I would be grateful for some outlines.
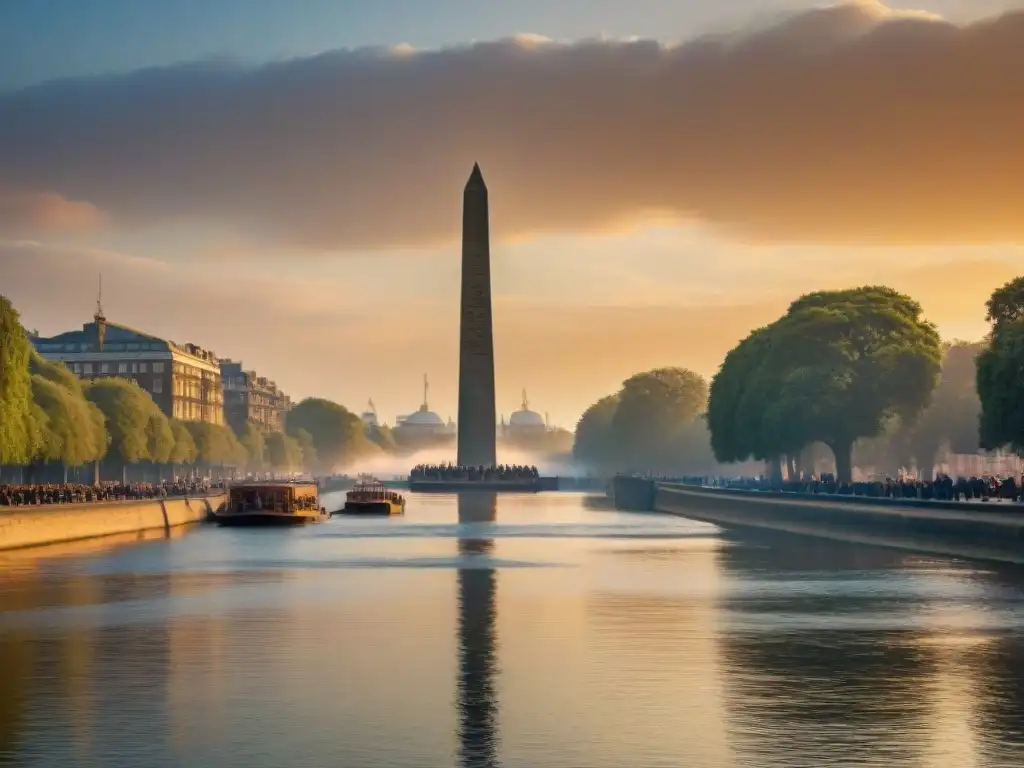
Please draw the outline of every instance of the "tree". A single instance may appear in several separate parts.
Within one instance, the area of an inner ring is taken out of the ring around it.
[[[988,303],[988,320],[991,325],[988,346],[977,357],[976,385],[981,404],[980,433],[982,447],[994,450],[1008,445],[1018,451],[1024,451],[1024,277],[1019,277],[994,292]]]
[[[944,356],[940,381],[932,395],[931,402],[916,421],[905,425],[892,438],[896,449],[912,457],[922,478],[932,479],[936,462],[943,451],[949,450],[955,453],[967,453],[976,451],[980,445],[979,424],[981,406],[976,387],[976,358],[984,350],[984,345],[955,342],[944,346]]]
[[[302,466],[312,471],[319,461],[313,439],[312,435],[304,429],[299,428],[295,430],[292,436],[295,441],[301,456],[300,461]]]
[[[246,422],[239,440],[246,453],[246,467],[252,471],[262,471],[266,465],[266,442],[263,431],[253,422]]]
[[[195,443],[186,424],[175,419],[170,419],[170,426],[174,439],[174,446],[167,461],[172,465],[191,464],[195,462],[197,453]]]
[[[613,466],[617,457],[617,452],[612,435],[612,421],[618,406],[619,394],[603,397],[588,408],[582,415],[577,424],[572,451],[575,460],[598,469],[607,469]]]
[[[66,467],[75,467],[100,460],[106,454],[108,439],[103,413],[86,399],[78,380],[62,365],[55,365],[40,359],[33,361],[32,367],[39,372],[31,376],[33,399],[42,416],[38,425],[41,438],[32,458],[44,462],[50,461],[61,462]]]
[[[146,428],[147,450],[150,462],[157,464],[168,464],[176,446],[176,439],[168,418],[155,404],[150,410]]]
[[[266,437],[266,451],[267,461],[272,469],[278,472],[292,472],[301,469],[303,459],[301,446],[296,439],[281,432],[270,432]]]
[[[86,397],[99,408],[105,419],[106,428],[110,438],[109,456],[124,467],[129,464],[151,460],[150,445],[150,422],[155,404],[146,392],[130,381],[120,378],[110,377],[93,380],[85,389]]]
[[[245,465],[247,458],[247,452],[229,427],[200,421],[188,421],[183,423],[191,436],[195,446],[197,463],[210,467],[240,467]]]
[[[696,373],[683,368],[661,368],[634,375],[624,382],[618,397],[618,403],[611,421],[611,436],[614,443],[625,448],[623,467],[628,470],[651,470],[669,473],[679,466],[682,458],[678,452],[691,444],[691,438],[687,433],[707,406],[708,388],[704,379]]]
[[[372,425],[366,432],[368,440],[376,445],[382,450],[389,453],[394,452],[397,448],[397,446],[394,434],[390,427],[378,425]]]
[[[796,455],[805,446],[817,440],[827,445],[834,453],[838,481],[849,482],[852,478],[852,448],[859,438],[878,436],[894,416],[911,423],[927,405],[940,371],[941,347],[936,328],[921,318],[921,306],[908,297],[884,287],[871,286],[854,289],[811,293],[796,300],[778,322],[747,337],[727,358],[712,387],[709,414],[713,445],[718,459],[775,458],[776,474],[781,475],[779,455]]]
[[[366,437],[362,420],[339,404],[320,398],[309,398],[302,401],[289,412],[287,419],[287,432],[297,438],[299,430],[304,430],[311,436],[317,459],[316,463],[321,470],[329,472],[350,462],[369,451],[370,445]],[[309,468],[313,464],[307,459],[305,463]]]
[[[0,464],[26,464],[33,455],[39,439],[37,429],[37,410],[33,408],[32,391],[29,369],[31,345],[21,325],[19,315],[7,298],[0,296]]]

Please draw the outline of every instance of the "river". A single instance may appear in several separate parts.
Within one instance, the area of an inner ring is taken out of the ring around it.
[[[95,542],[0,555],[0,765],[37,766],[276,768],[284,766],[578,768],[901,766],[965,768],[1024,766],[1024,574],[1018,569],[787,536],[737,535],[672,516],[616,513],[581,494],[411,497],[405,519],[344,519],[295,530],[221,529],[205,526],[138,541]]]

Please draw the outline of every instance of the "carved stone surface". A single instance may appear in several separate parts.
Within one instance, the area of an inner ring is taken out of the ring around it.
[[[496,415],[492,313],[491,302],[488,203],[487,190],[478,166],[476,164],[464,190],[463,213],[458,437],[458,464],[463,465],[493,466],[496,462],[495,435]]]

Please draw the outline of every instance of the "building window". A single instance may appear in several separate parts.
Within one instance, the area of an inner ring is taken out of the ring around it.
[[[141,373],[147,373],[148,368],[148,364],[143,362],[138,364],[138,372]]]
[[[131,363],[131,373],[135,374],[139,372],[137,363]]]
[[[118,363],[118,374],[124,374],[128,372],[128,363]]]
[[[82,371],[84,374],[91,375],[93,367],[91,363],[84,363],[82,366]]]
[[[110,370],[110,366],[106,363],[101,363],[99,370],[101,374],[109,374]]]
[[[155,394],[162,394],[163,390],[163,380],[158,378],[153,380],[152,387],[152,392]]]
[[[154,362],[152,367],[153,373],[164,373],[164,363],[160,362]]]

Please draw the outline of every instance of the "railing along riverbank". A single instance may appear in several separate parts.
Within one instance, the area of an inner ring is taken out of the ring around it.
[[[618,508],[660,512],[678,515],[728,528],[756,528],[947,555],[1024,563],[1024,505],[1011,502],[963,502],[841,496],[730,489],[659,482],[642,478],[614,478],[612,496]]]
[[[220,491],[204,495],[175,496],[147,499],[30,505],[0,507],[0,550],[24,548],[120,534],[137,533],[159,529],[168,530],[175,527],[204,521],[228,501],[226,492]]]

